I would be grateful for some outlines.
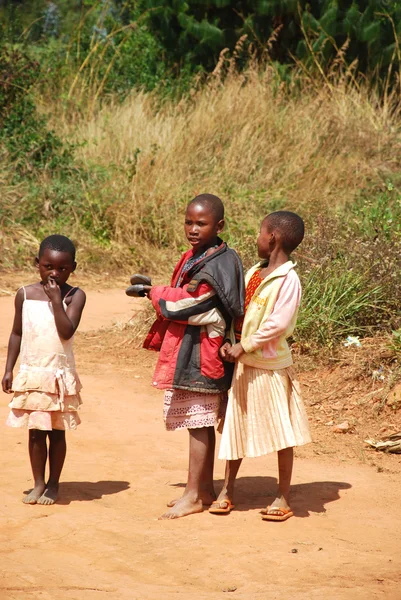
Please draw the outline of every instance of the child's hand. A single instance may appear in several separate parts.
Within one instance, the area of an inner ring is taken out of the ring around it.
[[[219,352],[221,358],[225,361],[231,362],[228,357],[227,352],[231,347],[232,346],[230,342],[227,341],[220,347]]]
[[[12,371],[10,372],[6,372],[2,380],[2,386],[3,392],[10,394],[12,393],[12,389],[13,375]]]
[[[245,351],[241,344],[242,343],[238,343],[228,349],[227,353],[230,358],[231,358],[233,362],[241,356]]]
[[[60,288],[54,279],[53,279],[49,277],[47,282],[43,287],[44,290],[46,294],[49,298],[52,303],[55,302],[60,302],[61,304],[61,292]]]
[[[152,286],[150,285],[143,285],[143,290],[146,296],[150,299],[151,295]]]

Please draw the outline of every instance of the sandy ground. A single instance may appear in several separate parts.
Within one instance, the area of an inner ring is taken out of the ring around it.
[[[245,461],[238,477],[237,509],[227,516],[214,516],[204,513],[169,522],[156,519],[164,511],[165,501],[179,493],[185,484],[187,457],[187,433],[165,433],[161,416],[162,395],[150,387],[154,356],[144,351],[136,352],[135,359],[125,363],[116,359],[115,346],[107,347],[107,332],[97,329],[133,318],[135,303],[118,290],[93,291],[89,293],[81,330],[85,345],[78,341],[76,359],[84,386],[81,428],[68,435],[68,455],[62,478],[60,501],[54,507],[26,506],[21,502],[22,492],[31,487],[26,432],[4,428],[0,440],[2,464],[0,519],[1,562],[0,599],[120,600],[227,599],[265,600],[282,599],[374,600],[378,599],[401,600],[401,580],[400,459],[394,456],[393,467],[382,472],[346,454],[347,437],[343,436],[344,451],[322,452],[322,442],[297,450],[292,501],[295,517],[284,523],[263,523],[258,512],[266,505],[276,483],[276,456]],[[0,355],[3,365],[13,311],[13,297],[0,297]],[[217,460],[215,476],[217,491],[221,485],[225,465]],[[7,414],[7,397],[3,395],[0,417],[3,423]]]

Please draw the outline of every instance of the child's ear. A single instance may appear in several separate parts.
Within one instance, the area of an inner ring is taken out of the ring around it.
[[[72,267],[72,271],[70,272],[74,272],[76,270],[77,264],[74,260]]]
[[[225,224],[225,220],[223,219],[221,219],[216,225],[216,229],[217,233],[220,233],[224,228]]]
[[[278,246],[282,248],[282,237],[280,232],[279,231],[275,231],[273,232],[272,233],[271,242],[275,247]]]
[[[35,257],[35,266],[38,270],[39,266],[39,257]]]

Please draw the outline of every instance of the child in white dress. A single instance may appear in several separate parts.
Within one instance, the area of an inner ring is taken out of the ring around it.
[[[221,347],[221,354],[225,360],[236,362],[221,441],[219,457],[227,460],[225,482],[218,499],[211,505],[209,512],[215,514],[228,513],[234,508],[233,499],[235,480],[243,458],[260,456],[277,451],[279,476],[277,497],[263,512],[263,520],[283,521],[293,516],[289,503],[289,497],[293,463],[293,448],[311,442],[307,418],[293,367],[291,352],[286,340],[294,330],[301,297],[301,286],[290,255],[302,241],[304,234],[304,223],[297,214],[286,211],[278,211],[267,216],[262,222],[257,243],[259,257],[263,260],[249,270],[246,277],[245,317],[235,323],[235,345],[227,342]]]
[[[86,299],[84,292],[67,284],[67,280],[76,267],[75,258],[75,248],[70,239],[60,235],[53,235],[42,241],[36,263],[40,276],[40,282],[19,289],[15,299],[15,316],[9,343],[5,373],[2,382],[3,392],[15,394],[9,405],[11,410],[6,423],[12,427],[27,427],[29,431],[29,452],[35,487],[22,501],[28,504],[53,504],[58,496],[59,480],[66,454],[65,429],[76,429],[80,421],[77,411],[81,403],[80,393],[81,385],[75,366],[73,351],[73,335],[78,326]],[[20,353],[20,367],[18,375],[13,380],[13,369]],[[49,455],[49,478],[45,484],[45,468]]]

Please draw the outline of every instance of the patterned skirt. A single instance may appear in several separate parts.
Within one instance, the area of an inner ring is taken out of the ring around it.
[[[220,394],[208,394],[178,389],[165,390],[163,413],[166,429],[172,431],[174,430],[210,427],[217,425],[223,403]]]
[[[299,384],[296,379],[293,367],[274,371],[260,369],[237,363],[235,369],[233,381],[233,386],[230,391],[219,453],[219,459],[234,460],[246,457],[256,457],[287,448],[303,445],[311,441],[309,430],[308,420],[300,394]]]

